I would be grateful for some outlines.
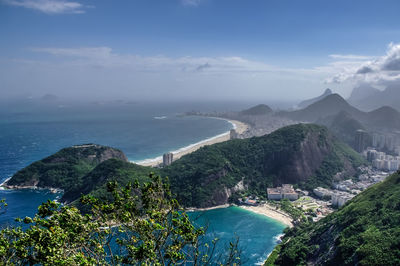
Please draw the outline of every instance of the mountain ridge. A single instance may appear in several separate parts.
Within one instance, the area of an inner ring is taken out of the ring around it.
[[[302,101],[296,106],[300,109],[306,108],[308,106],[332,94],[332,90],[328,88],[327,88],[322,95],[318,96],[317,97]]]

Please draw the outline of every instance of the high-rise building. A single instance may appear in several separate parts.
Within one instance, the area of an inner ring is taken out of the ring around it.
[[[356,131],[355,142],[355,146],[357,151],[360,152],[364,151],[368,144],[368,133],[364,130],[359,129],[359,130]]]
[[[231,129],[230,132],[230,139],[232,140],[233,139],[237,139],[238,137],[238,135],[235,129]]]
[[[163,155],[163,165],[166,166],[170,165],[173,161],[173,153],[167,153]]]

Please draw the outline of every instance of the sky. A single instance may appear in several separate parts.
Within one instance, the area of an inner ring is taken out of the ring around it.
[[[53,94],[63,98],[149,100],[247,100],[252,101],[285,100],[291,101],[304,99],[320,95],[327,87],[347,98],[353,87],[363,83],[369,83],[379,88],[400,79],[400,1],[314,0],[94,0],[0,0],[0,97],[4,99],[16,97],[40,97],[45,94]]]

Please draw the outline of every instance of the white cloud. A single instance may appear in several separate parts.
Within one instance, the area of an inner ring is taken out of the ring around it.
[[[27,8],[37,10],[47,14],[61,14],[65,13],[74,14],[78,14],[85,13],[85,6],[80,3],[66,0],[3,0],[2,2],[9,5]]]
[[[306,98],[320,93],[323,88],[323,80],[333,73],[331,68],[289,68],[271,65],[266,62],[251,60],[240,56],[200,57],[186,56],[174,57],[161,55],[143,56],[131,53],[120,53],[107,46],[81,47],[69,48],[51,47],[29,48],[32,52],[41,54],[33,59],[25,58],[16,59],[12,62],[0,63],[0,67],[4,66],[6,72],[0,73],[0,78],[4,79],[19,90],[34,87],[42,91],[54,88],[54,94],[80,94],[86,92],[90,95],[102,91],[103,95],[134,95],[138,97],[147,97],[172,98],[176,97],[200,99],[207,97],[238,99],[252,99],[262,97],[273,99],[281,98],[282,96],[295,98],[299,97]],[[24,79],[16,79],[17,75],[27,77]]]
[[[327,80],[330,82],[334,82],[339,83],[347,81],[351,81],[373,83],[377,84],[384,83],[390,81],[395,81],[400,80],[400,44],[389,43],[386,55],[374,58],[364,58],[369,59],[360,62],[348,68],[344,69]]]
[[[192,6],[197,7],[199,4],[200,6],[200,4],[202,0],[181,0],[181,3],[186,6]]]
[[[132,70],[157,72],[158,71],[168,71],[213,73],[248,72],[264,72],[281,70],[261,62],[252,61],[239,57],[232,56],[230,57],[181,57],[173,58],[160,55],[144,57],[139,55],[127,54],[121,54],[115,53],[110,47],[82,47],[80,48],[32,48],[31,50],[35,52],[46,53],[54,56],[61,57],[63,62],[67,64],[82,65],[89,65],[99,67],[130,67]]]
[[[332,54],[328,56],[334,59],[349,60],[370,60],[374,58],[375,57],[360,55],[354,55],[350,54],[346,55],[336,54]]]

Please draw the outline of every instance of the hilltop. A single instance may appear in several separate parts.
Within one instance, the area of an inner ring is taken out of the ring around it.
[[[86,144],[65,148],[50,156],[35,162],[17,172],[5,183],[4,187],[15,188],[33,187],[42,188],[54,188],[66,190],[69,190],[75,187],[79,187],[83,182],[83,177],[91,171],[98,165],[103,162],[112,158],[121,160],[127,162],[127,159],[123,152],[114,148],[93,144]]]
[[[328,88],[327,88],[322,95],[319,96],[311,99],[305,100],[299,103],[297,107],[301,109],[305,108],[314,103],[332,94],[332,91]]]
[[[280,245],[275,249],[279,254],[274,264],[278,265],[396,265],[400,265],[400,171],[389,177],[384,181],[369,188],[348,202],[345,206],[316,223],[310,223],[288,230]]]
[[[331,132],[341,140],[349,145],[354,148],[356,148],[355,137],[357,130],[366,130],[365,126],[361,122],[354,118],[349,114],[345,111],[340,111],[338,114],[318,120],[316,123],[327,126]]]
[[[238,114],[245,115],[264,115],[272,113],[273,111],[268,105],[262,104],[258,104],[260,105],[257,105],[248,109],[242,111]]]
[[[335,174],[342,171],[350,176],[356,172],[355,168],[364,162],[360,156],[349,147],[332,136],[325,127],[309,124],[298,124],[282,128],[268,135],[246,139],[239,139],[204,147],[191,154],[183,157],[169,166],[161,170],[162,176],[168,176],[171,183],[171,189],[177,196],[178,201],[186,206],[197,207],[208,207],[227,203],[230,196],[236,192],[244,190],[262,196],[266,196],[266,188],[284,183],[296,184],[306,189],[310,189],[320,186],[329,187]]]
[[[284,113],[284,115],[294,120],[300,121],[304,121],[315,122],[320,119],[335,115],[342,111],[346,112],[354,117],[359,118],[363,117],[363,112],[350,105],[349,103],[338,94],[331,94],[320,100],[314,103],[303,109],[295,111]]]

